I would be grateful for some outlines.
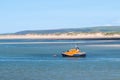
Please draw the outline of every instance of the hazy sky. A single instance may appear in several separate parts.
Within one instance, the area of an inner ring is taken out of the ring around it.
[[[120,0],[0,0],[0,33],[6,33],[19,31],[24,30],[36,30],[45,29],[68,28],[72,28],[89,27],[93,26],[116,25],[120,25]]]

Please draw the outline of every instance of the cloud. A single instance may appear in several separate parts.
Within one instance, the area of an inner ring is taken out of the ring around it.
[[[114,26],[111,24],[105,24],[102,26]]]
[[[120,24],[120,20],[117,20],[113,23]]]
[[[120,20],[118,19],[119,20],[114,20],[109,23],[102,25],[105,26],[120,26]]]

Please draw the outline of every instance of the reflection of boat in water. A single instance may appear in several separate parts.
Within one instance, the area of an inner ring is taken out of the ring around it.
[[[86,53],[85,52],[81,52],[79,48],[77,47],[75,48],[74,48],[62,53],[62,56],[65,57],[86,57]]]

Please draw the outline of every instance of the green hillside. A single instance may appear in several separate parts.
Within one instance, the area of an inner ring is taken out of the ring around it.
[[[15,34],[49,34],[58,33],[62,33],[75,32],[120,32],[120,26],[100,26],[98,27],[94,27],[80,28],[75,28],[61,29],[47,30],[27,30],[14,33]]]

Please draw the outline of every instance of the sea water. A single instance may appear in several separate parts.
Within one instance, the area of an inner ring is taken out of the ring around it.
[[[27,40],[22,40],[16,39],[18,40],[0,40],[0,80],[120,80],[120,40],[37,40],[33,40],[25,39]],[[84,58],[74,58],[76,57],[70,58],[65,58],[61,56],[61,54],[62,52],[70,49],[71,48],[75,48],[73,47],[77,44],[81,51],[86,52],[87,56]]]

